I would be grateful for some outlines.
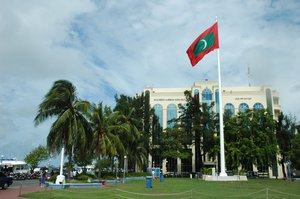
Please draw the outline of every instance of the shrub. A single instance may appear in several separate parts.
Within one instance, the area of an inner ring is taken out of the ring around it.
[[[49,181],[55,183],[56,179],[58,174],[53,174],[49,179]]]
[[[76,178],[77,180],[86,182],[87,181],[90,179],[96,179],[96,176],[93,174],[87,173],[83,174],[84,173],[77,175]]]
[[[77,176],[77,179],[81,181],[85,181],[86,182],[90,177],[87,175],[79,174],[81,175]]]
[[[203,168],[202,171],[203,174],[208,175],[212,175],[212,169],[210,168]]]
[[[149,175],[148,173],[144,172],[130,172],[125,174],[127,175],[125,176],[130,177],[143,177]]]

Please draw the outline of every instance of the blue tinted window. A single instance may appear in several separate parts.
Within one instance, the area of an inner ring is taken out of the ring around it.
[[[264,106],[260,103],[256,103],[253,105],[253,109],[264,109]]]
[[[224,107],[224,112],[227,113],[225,112],[230,113],[231,116],[234,116],[235,114],[235,109],[233,104],[229,103],[227,103]]]
[[[248,108],[249,110],[249,108],[248,104],[244,103],[241,103],[239,106],[239,112],[245,112]]]
[[[168,122],[173,119],[177,118],[177,108],[175,104],[169,104],[167,108],[167,127],[171,128],[174,127],[175,123],[176,122],[170,122],[172,123]]]
[[[159,123],[161,126],[162,128],[163,126],[163,110],[162,105],[158,104],[154,105],[154,110],[155,114],[159,119]]]
[[[209,106],[212,101],[212,91],[209,89],[207,88],[203,90],[202,93],[202,101],[203,103],[207,103]]]

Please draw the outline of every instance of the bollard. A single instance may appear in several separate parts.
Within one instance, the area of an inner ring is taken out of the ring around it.
[[[162,173],[160,175],[160,182],[164,182],[164,177]]]
[[[146,179],[146,188],[152,188],[152,176],[147,176]]]

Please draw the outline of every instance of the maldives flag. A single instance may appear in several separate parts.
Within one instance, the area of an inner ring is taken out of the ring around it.
[[[197,38],[190,46],[187,51],[186,51],[188,55],[191,62],[192,66],[195,66],[205,55],[214,50],[218,48],[219,48],[218,31],[218,26],[217,21],[215,24],[206,30],[199,36]]]

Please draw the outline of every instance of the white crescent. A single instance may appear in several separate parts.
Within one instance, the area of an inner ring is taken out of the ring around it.
[[[203,39],[199,40],[204,42],[204,46],[202,50],[204,50],[207,46],[207,42]]]

